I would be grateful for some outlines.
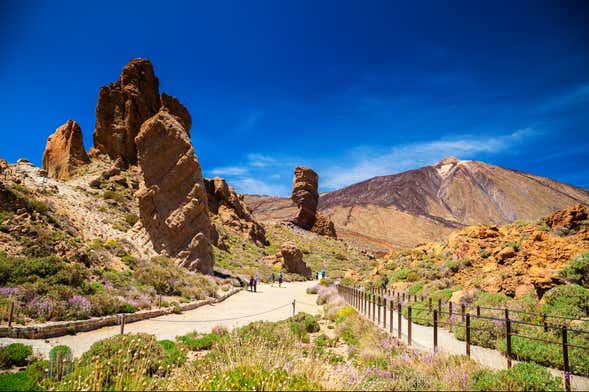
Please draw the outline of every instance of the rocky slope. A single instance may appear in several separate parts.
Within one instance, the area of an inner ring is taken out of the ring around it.
[[[339,235],[344,238],[357,241],[366,246],[378,248],[410,247],[423,242],[442,239],[455,229],[474,224],[504,224],[519,220],[534,221],[545,215],[575,203],[589,205],[589,191],[545,178],[476,161],[462,161],[455,158],[445,158],[437,164],[393,175],[377,177],[320,196],[319,209],[331,218]],[[262,219],[280,218],[291,208],[287,200],[253,196],[246,198],[254,213]]]

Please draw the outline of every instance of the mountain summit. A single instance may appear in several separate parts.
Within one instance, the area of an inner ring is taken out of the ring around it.
[[[359,241],[377,248],[387,248],[396,246],[409,247],[420,243],[443,238],[451,231],[468,225],[487,224],[505,224],[520,219],[528,221],[535,220],[573,204],[589,205],[589,191],[542,177],[473,160],[461,160],[455,157],[447,157],[435,164],[397,174],[377,177],[322,195],[318,207],[333,220],[340,237]],[[280,213],[274,198],[271,211],[266,212],[262,200],[256,200],[254,211],[263,217]]]

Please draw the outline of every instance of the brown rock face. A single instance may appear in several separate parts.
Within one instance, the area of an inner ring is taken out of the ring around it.
[[[311,230],[312,231],[318,234],[335,238],[336,234],[335,227],[332,221],[326,216],[318,212],[316,214],[316,220]]]
[[[96,109],[96,128],[94,132],[94,146],[100,152],[109,156],[114,160],[120,157],[127,164],[135,164],[137,160],[137,150],[135,144],[135,139],[144,121],[156,114],[160,108],[159,82],[154,73],[153,66],[149,60],[141,59],[134,59],[122,69],[119,80],[101,88]]]
[[[64,179],[73,176],[78,168],[90,162],[88,155],[86,153],[83,142],[81,129],[78,123],[72,120],[68,120],[68,122],[60,127],[48,138],[45,150],[43,156],[43,162],[42,167],[47,172],[48,176],[59,179]]]
[[[180,265],[192,270],[197,270],[209,274],[213,272],[213,256],[210,242],[211,228],[207,205],[207,196],[202,176],[200,165],[190,141],[188,134],[176,117],[165,110],[162,110],[142,125],[140,133],[135,139],[139,166],[141,170],[143,179],[136,196],[139,203],[140,219],[150,237],[156,251],[165,253],[180,260]]]
[[[291,196],[292,200],[299,209],[297,214],[293,219],[293,223],[298,226],[307,230],[312,228],[316,220],[316,214],[319,196],[318,191],[318,176],[316,172],[307,167],[298,166],[295,170],[293,182],[293,188]]]
[[[579,204],[573,205],[563,210],[556,212],[549,216],[545,218],[546,222],[551,228],[562,227],[569,229],[573,229],[579,226],[580,223],[589,219],[589,208]]]
[[[176,98],[165,93],[162,93],[161,98],[162,110],[164,110],[175,116],[180,123],[188,134],[190,136],[190,131],[192,124],[192,119],[190,114],[184,105]]]
[[[224,179],[217,177],[212,179],[204,179],[205,188],[207,192],[209,212],[219,216],[224,226],[237,233],[243,237],[256,243],[256,245],[261,246],[268,244],[265,234],[265,230],[253,217],[243,200],[243,196],[236,193],[227,183]]]
[[[298,249],[294,243],[290,242],[285,242],[281,247],[280,254],[282,258],[284,266],[288,272],[295,273],[302,275],[308,278],[311,278],[312,274],[311,268],[307,266],[303,260],[303,256],[302,252]]]
[[[317,211],[319,199],[318,188],[318,173],[307,167],[299,166],[295,168],[291,198],[298,209],[296,216],[291,221],[296,225],[304,229],[313,231],[319,234],[334,237],[336,237],[335,227],[328,217],[320,214]]]

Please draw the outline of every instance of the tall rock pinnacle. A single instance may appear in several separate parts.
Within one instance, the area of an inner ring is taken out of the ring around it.
[[[67,123],[56,129],[55,133],[49,136],[43,156],[43,161],[42,166],[49,176],[58,179],[64,179],[72,176],[78,168],[90,162],[89,158],[84,147],[80,125],[75,120],[68,120]]]

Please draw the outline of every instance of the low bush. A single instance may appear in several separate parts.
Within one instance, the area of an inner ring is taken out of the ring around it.
[[[507,370],[494,371],[485,369],[475,373],[472,378],[473,382],[472,387],[473,390],[484,391],[494,390],[498,391],[502,390],[519,391],[517,390],[528,391],[563,391],[562,385],[560,380],[552,376],[548,370],[540,366],[529,363],[518,364]]]
[[[186,361],[186,356],[182,349],[178,348],[176,344],[172,341],[168,340],[158,341],[158,344],[163,347],[165,358],[163,362],[167,367],[167,365],[176,366],[184,364]]]
[[[560,273],[564,278],[573,283],[589,288],[589,252],[586,252],[574,258]]]
[[[181,342],[185,345],[187,349],[193,351],[210,350],[213,346],[220,338],[216,333],[209,333],[202,335],[191,334],[184,336],[178,337],[177,340]]]
[[[28,364],[33,352],[32,351],[32,347],[21,343],[13,343],[11,344],[0,348],[0,368],[10,368],[14,366],[24,366]]]
[[[543,303],[541,307],[541,313],[549,315],[555,315],[574,318],[581,318],[589,316],[589,290],[575,284],[558,285],[547,291],[542,298]]]
[[[212,390],[216,391],[229,390],[253,391],[264,390],[296,390],[300,391],[307,390],[321,390],[320,385],[313,383],[304,375],[291,375],[286,370],[278,369],[274,369],[268,370],[263,368],[242,366],[215,375],[209,379],[207,379],[199,386],[198,390]]]

